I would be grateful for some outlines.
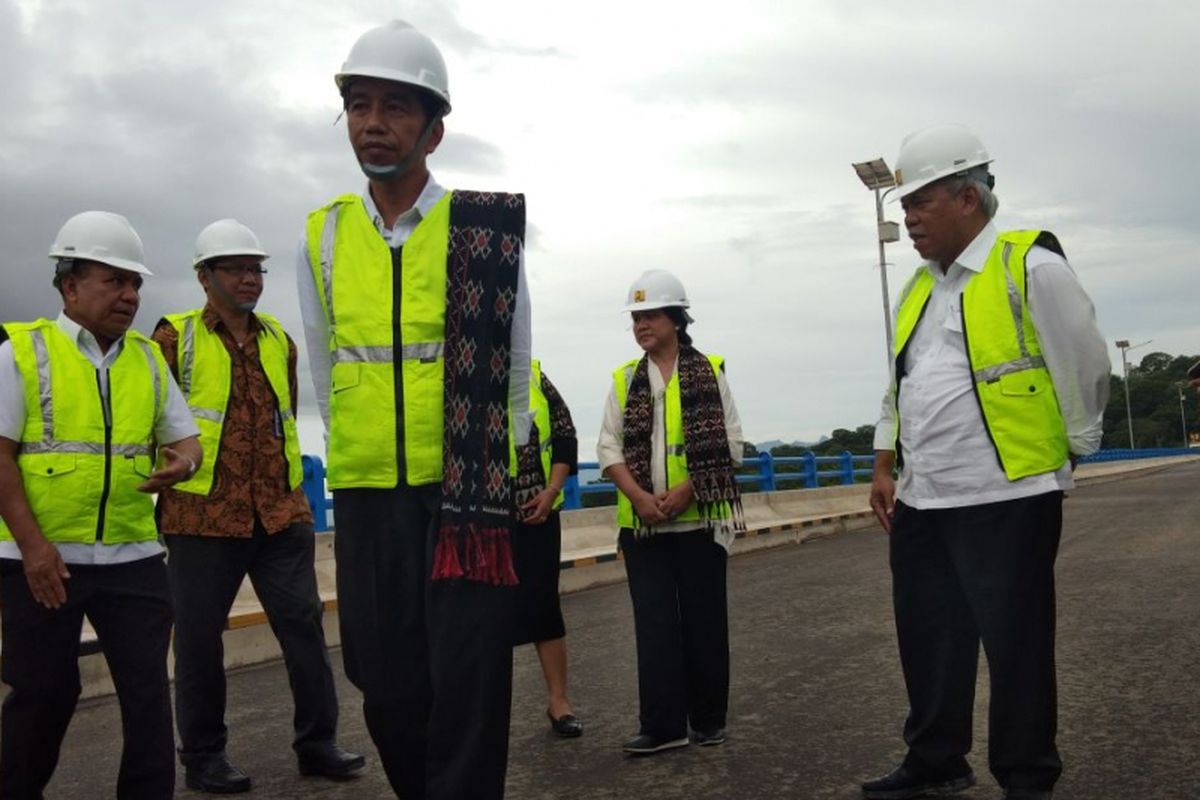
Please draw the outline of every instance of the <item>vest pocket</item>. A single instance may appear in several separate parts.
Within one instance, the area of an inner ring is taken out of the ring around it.
[[[999,382],[1001,394],[1008,396],[1018,396],[1033,397],[1042,394],[1050,385],[1049,374],[1043,369],[1033,369],[1002,375]]]
[[[137,456],[126,456],[127,463],[132,469],[134,473],[144,478],[148,478],[153,471],[154,463],[150,456],[139,455]]]
[[[332,366],[331,375],[331,392],[336,393],[357,386],[361,379],[361,363],[336,363]]]
[[[24,474],[45,478],[52,478],[68,474],[75,471],[77,467],[78,455],[73,453],[43,453],[20,456],[24,463]]]

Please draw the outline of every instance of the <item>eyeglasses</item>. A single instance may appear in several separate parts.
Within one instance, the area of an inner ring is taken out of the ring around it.
[[[249,266],[230,264],[217,264],[213,265],[207,265],[209,269],[220,272],[227,276],[243,277],[247,275],[260,276],[267,274],[268,270],[260,265],[247,265]]]

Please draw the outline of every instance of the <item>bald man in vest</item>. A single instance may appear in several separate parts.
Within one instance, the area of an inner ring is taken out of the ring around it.
[[[295,345],[275,317],[255,310],[263,289],[267,254],[252,230],[233,219],[221,219],[203,228],[196,240],[192,264],[207,300],[204,307],[164,317],[154,334],[196,418],[207,459],[204,469],[159,496],[159,524],[169,551],[168,570],[176,603],[175,640],[176,714],[186,786],[201,791],[226,794],[250,790],[251,778],[228,757],[222,636],[235,595],[248,575],[281,648],[295,705],[293,746],[301,773],[339,779],[351,777],[364,767],[364,756],[346,751],[335,744],[338,706],[322,623],[323,610],[314,569],[315,543],[312,515],[301,487],[302,469],[295,413],[297,397]]]
[[[522,195],[445,190],[426,166],[445,134],[444,119],[451,109],[445,62],[434,42],[406,22],[394,21],[360,35],[335,79],[343,104],[351,147],[368,184],[364,191],[341,195],[310,214],[296,262],[299,297],[317,400],[328,430],[328,484],[333,491],[340,630],[347,676],[362,691],[365,721],[392,787],[399,797],[444,800],[490,799],[504,796],[512,665],[510,618],[517,578],[512,565],[511,532],[514,516],[509,447],[509,409],[516,443],[525,444],[529,430],[529,307],[522,273],[525,207]]]
[[[117,800],[168,800],[174,795],[174,753],[166,656],[172,619],[172,603],[155,521],[152,494],[191,477],[204,464],[196,425],[157,345],[130,327],[138,309],[145,268],[141,239],[123,216],[90,210],[72,217],[61,229],[49,254],[56,264],[53,282],[64,306],[57,319],[5,325],[11,340],[0,344],[0,616],[2,620],[2,680],[11,687],[0,713],[0,798],[19,800],[41,798],[54,770],[81,688],[78,662],[83,618],[91,622],[109,667],[121,709],[123,748],[116,789]],[[93,796],[112,795],[97,785]]]
[[[1055,607],[1054,564],[1061,532],[1063,491],[1071,488],[1075,459],[1099,449],[1111,367],[1090,303],[1054,234],[1038,230],[1000,231],[992,221],[997,208],[989,155],[976,135],[961,126],[945,125],[916,132],[903,140],[895,178],[908,233],[924,263],[901,291],[896,311],[892,378],[875,432],[876,458],[870,504],[889,537],[897,634],[910,708],[903,734],[909,751],[898,769],[861,787],[867,800],[889,800],[961,792],[976,783],[969,761],[978,649],[982,641],[991,679],[989,766],[1008,800],[1048,800],[1063,767],[1056,745]]]

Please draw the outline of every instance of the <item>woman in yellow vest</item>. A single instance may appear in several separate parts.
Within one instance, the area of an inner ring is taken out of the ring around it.
[[[514,646],[534,642],[540,661],[548,692],[547,716],[554,734],[566,738],[579,737],[584,730],[567,697],[567,660],[564,623],[559,600],[559,578],[561,555],[561,524],[559,510],[563,503],[562,488],[568,476],[577,473],[577,437],[569,409],[536,360],[531,360],[530,407],[534,422],[528,445],[516,449],[518,473],[515,480],[520,522],[514,531],[513,546],[514,567],[518,577]]]
[[[648,754],[688,745],[690,738],[702,747],[724,743],[729,684],[729,662],[726,593],[726,563],[729,546],[743,524],[735,470],[742,457],[742,428],[726,381],[723,358],[696,351],[689,333],[688,300],[681,281],[665,270],[649,270],[634,282],[623,310],[632,314],[634,338],[646,354],[615,369],[598,444],[600,470],[617,485],[619,546],[624,555],[634,613],[638,662],[640,730],[622,749],[631,754]]]

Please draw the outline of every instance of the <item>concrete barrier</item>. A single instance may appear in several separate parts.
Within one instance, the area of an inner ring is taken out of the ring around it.
[[[742,499],[748,530],[733,543],[733,555],[782,545],[797,544],[818,537],[856,530],[873,529],[876,523],[869,507],[869,484],[748,494]],[[560,590],[567,593],[626,580],[623,561],[617,549],[614,509],[610,506],[562,512],[563,538]],[[245,581],[232,608],[224,638],[226,669],[230,669],[280,658],[280,651],[249,580]],[[317,534],[316,567],[319,589],[325,608],[324,622],[327,645],[340,645],[333,544],[336,530]],[[1110,481],[1200,459],[1200,454],[1194,457],[1178,457],[1081,465],[1075,480],[1080,485]],[[85,698],[113,693],[113,687],[93,632],[85,625],[80,670]]]

